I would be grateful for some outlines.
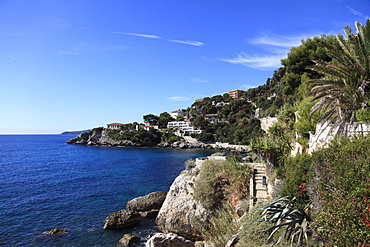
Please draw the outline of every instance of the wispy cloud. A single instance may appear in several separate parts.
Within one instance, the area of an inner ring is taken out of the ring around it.
[[[134,36],[146,38],[157,39],[162,39],[162,38],[156,35],[148,34],[133,33],[121,32],[111,32],[115,34],[120,34]]]
[[[259,69],[263,69],[263,68],[267,69],[272,68],[276,68],[280,66],[280,60],[284,57],[280,55],[272,55],[252,56],[244,53],[240,53],[236,55],[238,56],[237,57],[230,59],[224,59],[222,58],[219,60],[230,63],[243,65],[249,67]]]
[[[59,53],[61,55],[78,55],[91,53],[96,52],[105,52],[121,50],[131,49],[130,47],[121,45],[116,45],[96,44],[80,44],[70,49],[64,50],[60,50]]]
[[[178,101],[186,101],[190,99],[190,97],[180,96],[175,96],[174,97],[170,97],[166,98],[169,100]]]
[[[350,12],[355,15],[365,19],[369,19],[370,17],[357,10],[354,9],[346,5],[347,9],[349,9]]]
[[[285,36],[281,35],[261,35],[261,36],[248,40],[248,43],[257,46],[262,50],[262,52],[253,54],[249,54],[242,52],[238,53],[236,57],[231,59],[225,58],[220,58],[219,60],[230,63],[243,65],[251,68],[263,70],[277,68],[281,66],[280,61],[281,59],[285,58],[291,47],[298,46],[300,45],[302,40],[314,35]]]
[[[197,41],[185,40],[169,40],[167,41],[174,42],[188,45],[197,46],[202,46],[205,44],[202,42]]]
[[[205,80],[201,78],[197,77],[198,78],[191,78],[192,83],[193,82],[200,83],[207,83],[210,81],[206,80]]]
[[[249,40],[250,45],[251,44],[260,45],[265,45],[278,47],[282,47],[289,48],[291,47],[300,45],[302,39],[307,38],[307,36],[284,36],[272,35],[274,36],[268,35],[264,35]]]
[[[8,55],[9,58],[15,61],[18,61],[18,59],[11,55]]]
[[[157,35],[149,34],[134,33],[124,32],[112,32],[110,33],[116,34],[127,35],[141,37],[145,38],[158,39],[163,39],[163,38]],[[167,41],[172,42],[178,43],[195,46],[202,46],[205,44],[202,42],[198,41],[186,40],[182,40],[166,39]]]
[[[53,20],[48,20],[46,21],[47,25],[48,26],[53,29],[59,30],[62,29],[67,29],[72,27],[72,26],[69,21],[68,21],[61,19],[57,19]]]
[[[206,61],[211,62],[215,62],[213,60],[207,57],[203,56],[201,58]]]

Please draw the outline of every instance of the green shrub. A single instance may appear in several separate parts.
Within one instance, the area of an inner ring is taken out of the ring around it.
[[[214,160],[207,160],[203,162],[201,170],[198,178],[195,183],[195,188],[194,196],[196,200],[200,201],[203,207],[210,210],[215,210],[219,206],[221,202],[225,197],[223,189],[229,181],[225,180],[219,175],[222,169],[221,167],[224,161]]]
[[[336,140],[327,148],[314,153],[313,154],[315,176],[311,183],[310,194],[313,200],[313,205],[315,210],[314,221],[318,228],[320,235],[327,246],[357,246],[370,244],[370,226],[367,221],[369,214],[369,207],[366,196],[370,183],[370,137],[359,137],[357,138]]]
[[[249,194],[250,167],[246,165],[234,162],[215,160],[207,160],[204,161],[198,178],[195,183],[195,188],[194,196],[196,200],[200,201],[204,208],[214,211],[220,207],[224,201],[229,201],[235,207],[238,200],[242,198],[247,198]]]
[[[368,107],[364,109],[362,109],[356,112],[356,116],[357,120],[361,121],[362,122],[369,122],[370,120],[370,108]]]
[[[306,187],[308,183],[312,176],[312,157],[307,154],[299,154],[295,157],[291,157],[287,159],[284,165],[284,173],[285,171],[284,177],[285,177],[284,181],[284,185],[279,193],[282,196],[286,196],[295,197],[297,200],[297,204],[303,206],[308,202],[309,198],[307,194],[307,190]]]
[[[183,139],[179,136],[173,135],[174,136],[170,136],[167,140],[168,143],[171,143],[180,141]]]
[[[233,155],[228,155],[226,158],[227,161],[235,163],[242,162],[242,156],[238,155],[235,155],[231,154]]]
[[[233,208],[230,204],[226,202],[220,209],[216,210],[215,214],[210,220],[210,224],[204,229],[204,233],[206,240],[210,242],[215,246],[225,246],[234,234],[236,234],[242,222],[238,220],[238,216]]]
[[[249,215],[247,217],[243,224],[242,231],[240,232],[239,239],[240,239],[238,243],[237,243],[235,247],[254,247],[258,246],[262,247],[266,246],[266,247],[271,245],[267,243],[266,239],[267,239],[269,235],[267,232],[263,232],[263,231],[269,224],[264,223],[266,222],[259,221],[261,214],[261,210],[258,209],[258,205],[256,205],[251,211]]]

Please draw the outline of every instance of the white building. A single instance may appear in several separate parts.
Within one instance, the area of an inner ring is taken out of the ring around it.
[[[149,129],[152,128],[153,128],[157,130],[159,129],[159,126],[157,125],[143,125],[145,126],[141,126],[147,131],[151,130]]]
[[[181,109],[173,111],[172,111],[170,115],[171,115],[172,118],[176,119],[178,115],[179,116],[185,116],[185,111],[183,110],[179,110]]]
[[[211,123],[220,122],[221,120],[220,121],[220,116],[217,114],[206,114],[204,118],[210,122]]]
[[[125,124],[119,123],[110,123],[112,124],[107,124],[107,128],[110,129],[118,129]]]
[[[186,133],[190,133],[199,134],[201,133],[201,130],[198,130],[194,129],[193,124],[189,121],[171,121],[173,122],[168,122],[167,127],[167,128],[176,129],[180,130]]]

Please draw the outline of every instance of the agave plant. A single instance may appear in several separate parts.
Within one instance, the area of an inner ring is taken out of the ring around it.
[[[308,237],[311,230],[309,226],[309,217],[308,213],[309,204],[303,209],[299,209],[295,208],[295,198],[291,199],[290,197],[286,196],[277,199],[269,203],[261,203],[267,205],[262,209],[263,211],[260,221],[270,222],[274,225],[262,231],[265,232],[271,232],[267,240],[271,240],[274,235],[281,229],[281,236],[271,245],[273,246],[286,240],[292,244],[290,245],[297,244],[301,246],[308,242]]]

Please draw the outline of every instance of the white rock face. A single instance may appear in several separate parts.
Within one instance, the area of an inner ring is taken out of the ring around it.
[[[278,121],[276,117],[268,117],[264,118],[261,118],[260,120],[261,124],[261,128],[267,133],[270,127],[277,123]]]
[[[169,191],[157,217],[156,222],[158,226],[163,232],[168,233],[173,232],[193,241],[198,240],[203,240],[202,229],[208,221],[210,217],[209,213],[200,203],[200,202],[194,199],[194,187],[195,181],[198,176],[202,160],[196,160],[195,167],[189,171],[185,171],[177,177],[171,186]]]
[[[184,238],[173,233],[165,234],[161,233],[157,233],[151,237],[146,243],[146,247],[194,247],[194,243],[188,240],[184,239]]]

